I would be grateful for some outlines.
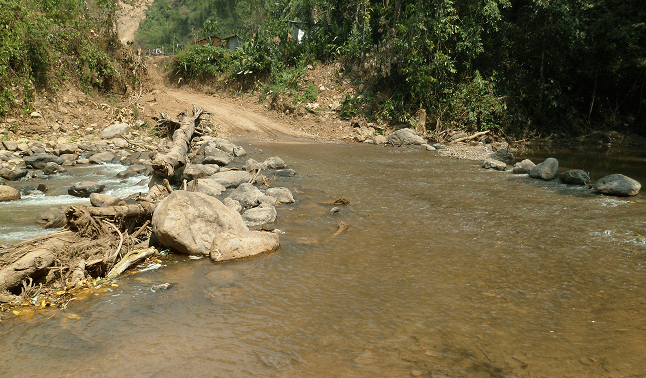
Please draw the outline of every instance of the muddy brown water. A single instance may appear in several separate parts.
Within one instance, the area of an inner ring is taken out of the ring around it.
[[[276,227],[285,231],[279,251],[239,262],[214,264],[209,261],[182,259],[161,269],[135,274],[119,279],[119,286],[85,300],[72,301],[66,310],[52,310],[16,319],[5,316],[0,324],[0,376],[157,377],[601,377],[646,376],[646,202],[643,195],[628,199],[597,196],[553,182],[541,184],[524,176],[482,170],[477,162],[444,159],[419,149],[348,145],[258,142],[245,147],[256,160],[275,155],[281,156],[299,175],[272,183],[293,187],[298,203],[280,206]],[[335,215],[329,215],[332,200],[342,197],[352,202]],[[342,220],[351,228],[333,240],[326,241]],[[153,284],[174,283],[168,290],[151,291]]]

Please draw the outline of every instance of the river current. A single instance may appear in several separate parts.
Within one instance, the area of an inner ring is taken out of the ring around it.
[[[478,162],[445,159],[417,148],[327,144],[254,142],[243,147],[257,160],[280,155],[298,176],[271,181],[271,186],[289,186],[298,203],[279,206],[275,227],[284,231],[279,251],[244,260],[219,264],[179,257],[160,269],[128,275],[118,280],[117,287],[71,302],[66,310],[54,309],[14,318],[4,315],[0,324],[0,376],[145,377],[600,377],[646,376],[646,196],[623,198],[601,196],[555,182],[540,182],[523,175],[483,170]],[[329,212],[338,197],[351,201],[334,215]],[[340,221],[349,224],[349,230],[331,239]],[[172,283],[168,290],[151,291],[153,284]],[[638,173],[615,171],[606,173],[624,173],[646,183]]]

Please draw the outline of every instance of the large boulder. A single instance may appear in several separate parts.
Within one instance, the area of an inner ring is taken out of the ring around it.
[[[17,200],[21,198],[20,192],[16,189],[10,186],[4,185],[0,185],[0,202],[7,201]]]
[[[107,139],[114,138],[122,135],[127,133],[130,129],[130,125],[127,123],[116,123],[107,127],[101,132],[100,136]]]
[[[213,242],[214,246],[210,252],[210,256],[213,261],[217,262],[247,257],[275,250],[279,247],[279,238],[277,234],[273,233],[258,231],[249,231],[240,233],[222,233],[217,236]]]
[[[515,163],[512,170],[512,173],[517,174],[528,174],[535,166],[535,165],[532,161],[528,159],[525,159],[520,162]]]
[[[242,215],[243,222],[249,227],[258,227],[268,223],[274,222],[277,216],[277,212],[274,206],[261,206],[246,210]]]
[[[543,162],[538,164],[530,170],[529,175],[531,177],[546,180],[546,181],[553,180],[557,176],[558,170],[558,160],[554,158],[548,158]]]
[[[243,171],[226,171],[222,172],[219,172],[209,177],[222,185],[226,188],[236,187],[243,183],[248,182],[254,177],[249,172]]]
[[[618,196],[634,196],[638,194],[641,188],[641,184],[637,181],[621,174],[611,174],[600,179],[595,182],[594,187],[595,191],[602,194]]]
[[[566,184],[575,185],[586,185],[591,182],[590,178],[587,172],[579,169],[570,170],[565,172],[559,177],[560,181]]]
[[[105,189],[105,185],[94,182],[88,181],[80,182],[73,185],[68,189],[68,194],[78,197],[82,197],[86,198],[90,196],[90,194],[95,193],[100,193]]]
[[[486,169],[492,169],[500,171],[504,171],[507,167],[506,163],[503,162],[495,159],[490,159],[490,158],[484,160],[482,167]]]
[[[413,130],[409,128],[404,128],[396,131],[388,135],[387,140],[390,144],[398,146],[405,144],[418,145],[426,144],[426,140],[420,136]]]
[[[104,152],[100,152],[93,155],[89,158],[89,162],[93,164],[109,163],[115,160],[115,155],[108,151],[102,151]]]
[[[58,164],[62,164],[64,160],[53,154],[41,153],[37,153],[39,154],[34,154],[23,158],[27,168],[39,169],[43,169],[46,165],[46,164],[50,162],[54,162]]]
[[[159,243],[180,253],[195,255],[208,255],[214,246],[214,240],[219,234],[224,233],[236,234],[249,231],[239,213],[231,210],[214,197],[201,193],[176,190],[163,200],[156,208],[153,214],[152,221],[153,233]]]
[[[266,195],[274,198],[281,203],[295,203],[294,198],[292,192],[288,188],[282,187],[278,187],[276,188],[270,188],[265,191]]]
[[[243,207],[247,208],[257,206],[260,204],[260,200],[264,195],[261,191],[252,184],[248,183],[242,183],[230,194],[228,198],[238,201]]]

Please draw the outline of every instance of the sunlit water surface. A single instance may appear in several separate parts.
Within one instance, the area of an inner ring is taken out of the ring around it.
[[[296,177],[272,181],[272,186],[290,186],[298,203],[280,206],[275,227],[285,231],[278,251],[242,261],[215,264],[206,259],[177,261],[157,270],[134,274],[120,279],[117,286],[92,298],[73,301],[66,310],[54,310],[14,319],[4,315],[0,327],[0,376],[147,377],[591,377],[646,376],[646,202],[643,195],[633,198],[604,197],[554,182],[542,182],[505,172],[484,171],[477,162],[448,160],[415,148],[385,148],[373,146],[265,142],[244,146],[257,161],[278,154],[298,173]],[[329,215],[333,200],[343,197],[351,201],[338,214]],[[335,238],[329,239],[343,220],[351,229]],[[151,291],[153,284],[172,282],[169,290]]]

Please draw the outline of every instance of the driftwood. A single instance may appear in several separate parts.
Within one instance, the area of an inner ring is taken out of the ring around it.
[[[487,131],[479,132],[478,132],[470,136],[465,137],[456,139],[456,140],[449,142],[452,143],[452,144],[460,142],[474,139],[487,134],[491,131],[489,130],[485,130]]]
[[[172,141],[172,146],[169,152],[165,154],[159,154],[153,159],[152,164],[153,168],[158,175],[162,177],[172,176],[177,169],[187,164],[187,156],[190,145],[190,141],[195,130],[196,121],[204,114],[208,114],[202,108],[194,107],[193,116],[189,116],[187,110],[179,115],[179,122],[162,113],[162,119],[158,122],[158,126],[166,124],[175,124],[179,123],[180,127],[173,132]]]
[[[154,246],[146,249],[134,250],[130,252],[121,259],[119,263],[114,266],[106,276],[107,279],[114,279],[126,270],[131,266],[156,253],[157,252]]]

